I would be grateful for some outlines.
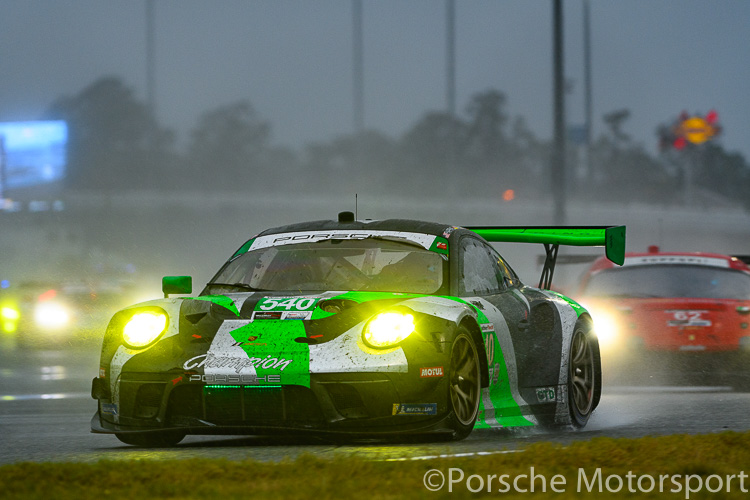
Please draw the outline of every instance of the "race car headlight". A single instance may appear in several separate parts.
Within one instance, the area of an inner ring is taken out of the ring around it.
[[[605,313],[597,313],[594,317],[594,330],[599,341],[601,347],[607,348],[617,341],[618,331],[617,320],[612,315]]]
[[[39,327],[55,329],[56,328],[61,328],[67,325],[71,321],[70,313],[64,305],[57,302],[48,302],[39,303],[36,307],[34,313],[34,318],[36,323]]]
[[[0,330],[9,333],[14,333],[16,330],[18,321],[20,318],[20,314],[17,308],[7,305],[0,307]]]
[[[142,349],[154,343],[166,330],[168,321],[166,313],[162,312],[149,310],[137,313],[132,316],[125,325],[122,333],[123,343],[128,347],[134,349]]]
[[[3,306],[0,310],[0,317],[4,320],[9,320],[14,321],[20,319],[20,314],[18,310],[14,307],[8,306]]]
[[[398,312],[385,312],[379,314],[369,321],[363,330],[362,337],[366,345],[373,348],[385,348],[392,347],[406,339],[409,335],[415,331],[414,315]]]

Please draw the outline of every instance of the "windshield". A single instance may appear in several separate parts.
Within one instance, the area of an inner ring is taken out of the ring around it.
[[[442,290],[447,272],[447,260],[442,255],[411,244],[380,239],[367,238],[359,240],[326,240],[313,243],[302,243],[268,247],[247,252],[228,263],[213,279],[208,288],[210,293],[218,293],[218,289],[235,291],[242,290],[283,291],[318,291],[333,290],[399,292],[434,294]]]
[[[673,265],[653,265],[615,268],[602,271],[592,276],[583,292],[587,296],[650,297],[661,297],[735,299],[750,299],[750,275],[739,271],[716,267],[672,264]]]

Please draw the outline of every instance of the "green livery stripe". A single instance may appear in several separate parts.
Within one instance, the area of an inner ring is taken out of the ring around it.
[[[558,297],[568,303],[573,309],[576,313],[578,318],[583,313],[588,311],[582,306],[574,300],[558,292],[550,290],[546,290],[546,292],[550,293]]]
[[[310,388],[310,357],[308,344],[296,342],[294,338],[307,336],[303,321],[267,320],[258,320],[231,331],[232,337],[241,347],[251,361],[259,378],[264,378],[269,375],[280,376],[280,385],[298,385]]]
[[[508,370],[501,347],[494,331],[481,331],[488,359],[488,367],[490,378],[489,394],[494,412],[494,418],[502,427],[531,426],[535,425],[524,417],[521,409],[514,398],[510,387]],[[467,305],[477,312],[477,318],[480,326],[492,323],[481,310],[471,303],[457,297],[444,296],[444,297]],[[487,428],[492,426],[486,421],[489,417],[483,404],[480,404],[480,409],[475,428]]]
[[[449,255],[448,239],[438,236],[433,242],[429,250],[440,254]]]
[[[420,294],[414,294],[391,292],[349,291],[333,297],[327,300],[351,300],[361,304],[362,303],[373,301],[398,299],[401,300],[406,300],[424,297],[428,295]],[[322,319],[336,314],[327,312],[319,308],[314,308],[311,320]]]
[[[238,256],[247,252],[255,240],[254,238],[249,240],[236,252],[235,253],[232,258],[234,258]]]
[[[378,300],[395,299],[407,300],[416,298],[426,297],[430,295],[392,292],[350,291],[334,297],[336,299],[352,300],[356,302],[361,303]]]
[[[466,227],[491,242],[508,242],[539,243],[557,245],[586,246],[604,246],[607,258],[618,265],[624,264],[626,226],[595,226],[521,227],[482,226],[484,227]]]
[[[239,317],[240,313],[231,298],[221,295],[207,295],[209,296],[189,297],[185,297],[186,300],[201,300],[211,302],[215,304],[230,310]]]

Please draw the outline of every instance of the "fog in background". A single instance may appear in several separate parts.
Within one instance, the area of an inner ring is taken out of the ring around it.
[[[91,278],[125,275],[140,279],[158,296],[162,274],[193,274],[196,291],[243,242],[267,227],[308,220],[335,218],[340,210],[356,211],[359,219],[414,218],[463,225],[550,225],[554,219],[549,167],[552,142],[552,2],[456,0],[455,114],[447,108],[445,1],[372,1],[363,4],[363,129],[356,129],[352,1],[123,1],[4,2],[0,19],[0,121],[65,119],[71,128],[68,175],[64,183],[4,193],[20,203],[17,211],[0,212],[0,279],[20,280],[57,275]],[[748,215],[750,103],[746,90],[750,75],[750,4],[744,1],[653,1],[591,2],[592,149],[572,139],[568,146],[567,225],[628,225],[628,251],[639,251],[654,243],[666,250],[697,250],[748,255],[750,220]],[[564,0],[566,121],[572,127],[584,124],[583,1]],[[702,114],[717,110],[722,133],[709,144],[680,151],[660,146],[661,133],[683,111]],[[527,283],[537,284],[542,246],[517,244],[499,247]],[[555,280],[559,287],[572,287],[582,269],[557,268]],[[147,44],[148,6],[152,5],[153,45]],[[601,250],[564,248],[561,253]]]
[[[153,85],[157,121],[176,132],[183,147],[202,113],[239,100],[248,100],[271,124],[274,144],[296,147],[350,133],[353,125],[353,3],[349,0],[221,0],[153,0]],[[746,90],[750,75],[750,5],[744,0],[635,0],[626,2],[593,1],[590,5],[593,135],[604,132],[603,114],[619,109],[631,109],[631,118],[623,129],[652,152],[656,149],[655,127],[685,110],[694,114],[716,109],[724,126],[722,141],[729,150],[750,153],[747,137],[750,108]],[[0,60],[4,71],[0,87],[0,121],[36,119],[59,97],[74,95],[104,75],[119,76],[144,103],[148,98],[147,0],[126,1],[68,0],[62,2],[1,0],[0,5]],[[523,116],[538,137],[552,137],[552,2],[543,0],[455,0],[456,104],[460,113],[472,94],[494,88],[507,94],[509,114]],[[363,2],[364,126],[393,136],[402,134],[427,112],[446,109],[446,2],[442,0],[380,0]],[[565,73],[570,85],[566,109],[570,124],[584,123],[583,0],[564,0]]]

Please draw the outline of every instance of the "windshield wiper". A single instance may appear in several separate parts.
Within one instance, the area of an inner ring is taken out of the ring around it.
[[[250,291],[272,291],[267,289],[257,288],[241,282],[231,283],[214,282],[210,282],[205,286],[227,286],[239,288]]]

